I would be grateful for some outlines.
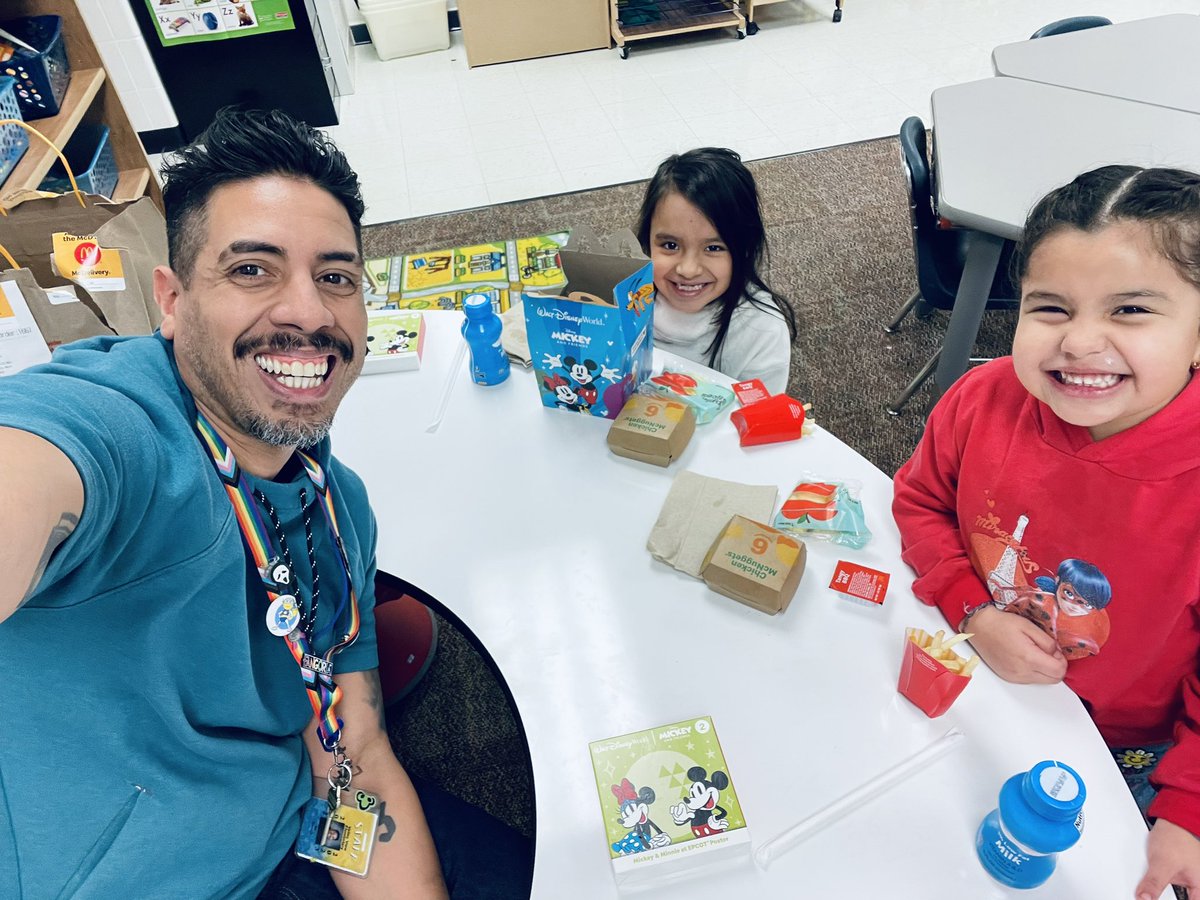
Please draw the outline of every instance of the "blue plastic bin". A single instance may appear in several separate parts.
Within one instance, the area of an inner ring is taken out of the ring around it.
[[[81,123],[68,141],[63,151],[75,175],[78,186],[85,193],[102,195],[110,198],[117,184],[119,174],[109,139],[109,127],[98,123]],[[71,190],[70,182],[61,161],[57,159],[39,186],[41,190],[63,193]]]
[[[39,51],[35,53],[17,46],[11,58],[0,64],[0,73],[16,79],[16,95],[26,121],[57,115],[66,92],[70,77],[70,68],[62,32],[62,20],[60,16],[42,15],[0,22],[0,27]]]
[[[11,124],[0,126],[0,184],[2,184],[29,147],[29,135],[20,125]],[[0,119],[22,119],[21,110],[15,95],[15,79],[5,76],[0,76]]]

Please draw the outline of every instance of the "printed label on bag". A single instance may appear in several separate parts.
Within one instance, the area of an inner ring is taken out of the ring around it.
[[[74,282],[90,292],[101,292],[124,291],[126,287],[122,264],[117,251],[103,248],[96,242],[94,235],[76,235],[61,232],[52,234],[53,262],[56,273]]]

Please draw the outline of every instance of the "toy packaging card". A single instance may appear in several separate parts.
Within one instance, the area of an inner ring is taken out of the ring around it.
[[[419,368],[423,349],[425,329],[421,313],[386,311],[368,311],[367,351],[363,370],[364,374]]]
[[[459,248],[453,248],[403,257],[400,291],[402,295],[408,296],[430,291],[441,291],[452,285],[467,287],[478,284],[491,284],[507,286],[511,280],[508,269],[507,247],[502,241]]]
[[[607,846],[619,890],[643,890],[687,876],[702,874],[713,866],[737,865],[750,859],[750,833],[711,719],[701,717],[589,743],[589,749],[603,816]]]
[[[628,229],[602,240],[588,229],[576,228],[560,255],[567,284],[560,294],[525,292],[522,297],[530,352],[543,405],[613,419],[652,369],[654,289],[651,264]]]

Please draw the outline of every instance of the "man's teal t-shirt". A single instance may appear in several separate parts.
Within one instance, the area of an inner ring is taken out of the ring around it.
[[[171,343],[158,336],[92,339],[59,348],[50,363],[0,380],[0,424],[35,433],[59,447],[73,461],[84,483],[85,499],[80,523],[51,559],[35,593],[0,628],[0,898],[254,897],[296,839],[301,805],[312,795],[310,768],[301,735],[314,716],[297,666],[284,641],[266,628],[267,597],[248,559],[229,500],[193,428],[195,407],[176,370]],[[300,468],[288,484],[251,479],[275,507],[301,585],[300,598],[309,604],[311,575],[302,518],[309,516],[320,577],[318,650],[323,652],[348,621],[343,570],[308,476]],[[326,470],[362,616],[359,638],[335,658],[335,674],[377,666],[373,614],[376,529],[362,482],[330,456],[328,439],[310,451]],[[340,606],[341,621],[326,628]]]

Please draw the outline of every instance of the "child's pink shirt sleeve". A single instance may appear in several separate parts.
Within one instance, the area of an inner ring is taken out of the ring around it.
[[[967,611],[989,601],[990,597],[985,585],[974,570],[963,541],[957,513],[957,489],[960,473],[962,447],[972,419],[972,380],[969,374],[958,381],[939,402],[929,417],[924,434],[913,456],[903,465],[894,478],[893,514],[901,537],[902,558],[918,575],[913,584],[914,594],[925,603],[938,606],[951,626],[958,628]]]

